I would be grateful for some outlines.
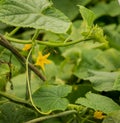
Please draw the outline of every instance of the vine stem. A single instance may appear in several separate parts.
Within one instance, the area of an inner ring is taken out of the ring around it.
[[[11,36],[15,34],[20,28],[21,27],[17,27],[9,33],[5,34],[8,36]]]
[[[29,69],[28,65],[29,63],[29,57],[30,57],[33,50],[36,42],[35,41],[35,40],[37,37],[39,33],[39,29],[38,31],[37,29],[32,39],[33,42],[32,43],[33,45],[28,54],[26,61],[26,79],[28,88],[29,96],[31,103],[38,113],[42,114],[47,115],[51,113],[51,111],[47,112],[44,112],[40,111],[34,103],[32,96],[31,86],[30,85],[29,72],[28,73]]]
[[[39,44],[53,47],[63,47],[75,44],[85,41],[91,40],[93,39],[80,39],[82,40],[78,40],[69,42],[64,43],[66,42],[49,42],[36,40],[34,41],[38,43],[36,44]],[[5,35],[5,38],[10,41],[13,42],[17,43],[26,44],[32,43],[32,41],[30,40],[23,40],[10,37]]]
[[[32,52],[35,46],[35,44],[36,42],[35,41],[37,38],[39,34],[39,32],[40,30],[36,30],[32,38],[32,47],[28,55],[27,59],[26,59],[26,68],[27,70],[26,71],[27,71],[26,78],[29,78],[26,80],[26,99],[29,99],[30,95],[31,92],[29,91],[29,88],[31,88],[31,70],[29,69],[29,67],[27,68],[29,61],[32,62]],[[29,79],[29,81],[27,81]],[[28,83],[29,82],[29,84]],[[29,85],[29,86],[28,86]]]
[[[76,113],[78,112],[75,110],[69,110],[71,111],[67,111],[56,114],[51,115],[47,116],[40,117],[26,122],[24,123],[34,123],[38,122],[52,118],[59,117],[71,114]]]
[[[28,55],[26,62],[26,78],[28,86],[29,96],[31,103],[38,113],[43,114],[45,114],[46,115],[51,113],[51,110],[50,112],[46,112],[46,113],[39,110],[34,103],[32,96],[32,91],[31,90],[29,78],[28,73],[28,60],[30,55],[32,51],[32,49],[31,49]]]

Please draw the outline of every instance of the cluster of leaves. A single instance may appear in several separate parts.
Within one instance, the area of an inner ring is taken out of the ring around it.
[[[40,51],[43,55],[49,53],[50,53],[49,59],[52,63],[44,65],[45,69],[43,72],[38,66],[39,71],[46,76],[46,81],[44,82],[32,71],[28,78],[25,73],[30,71],[24,68],[19,61],[19,59],[10,49],[3,46],[0,39],[0,123],[19,123],[24,122],[33,123],[42,121],[44,123],[74,123],[92,123],[120,123],[120,102],[119,98],[120,92],[120,41],[119,43],[120,35],[120,7],[117,0],[94,0],[96,1],[88,0],[55,0],[51,1],[47,0],[0,0],[0,32],[4,37],[5,39],[9,41],[11,46],[15,48],[23,57],[28,57],[30,52],[22,50],[25,44],[32,43],[32,53],[29,61],[34,64]],[[104,119],[94,118],[94,111],[102,111],[105,115]],[[25,93],[31,88],[32,92],[32,99],[25,100],[27,94]],[[37,39],[34,39],[36,29],[40,31]],[[26,80],[31,79],[31,87],[26,85]],[[26,59],[26,68],[28,63]],[[46,114],[48,116],[42,116]]]

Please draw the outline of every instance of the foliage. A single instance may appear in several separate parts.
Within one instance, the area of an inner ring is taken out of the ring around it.
[[[86,98],[78,98],[76,102],[76,103],[84,105],[87,107],[93,108],[93,109],[102,111],[103,112],[107,114],[114,111],[119,110],[120,107],[109,98],[104,96],[102,96],[98,94],[94,94],[89,92],[89,93],[86,94]],[[95,103],[97,99],[98,103],[97,104]]]
[[[117,0],[94,0],[96,1],[88,0],[51,0],[53,1],[45,0],[4,0],[0,0],[0,123],[23,123],[21,122],[30,123],[34,123],[38,122],[47,123],[92,123],[120,123],[120,102],[119,98],[120,92],[120,40],[120,7]],[[100,117],[95,117],[95,112],[100,113]]]
[[[65,97],[69,94],[67,93],[70,93],[72,88],[70,87],[72,86],[63,85],[59,86],[51,85],[46,85],[48,86],[43,86],[39,88],[39,89],[35,91],[33,95],[33,99],[36,105],[41,108],[43,112],[46,112],[52,110],[52,111],[57,110],[64,110],[66,109],[68,104],[69,104],[68,100],[65,98],[63,97]]]

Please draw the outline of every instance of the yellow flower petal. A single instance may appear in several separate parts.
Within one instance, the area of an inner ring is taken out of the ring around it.
[[[98,119],[102,119],[106,117],[107,116],[103,115],[103,112],[99,111],[95,111],[94,114],[94,118]]]
[[[41,70],[45,70],[44,65],[46,64],[50,64],[51,62],[51,61],[47,59],[50,54],[50,53],[47,54],[43,56],[41,52],[40,51],[36,61],[35,65],[39,66],[43,69]]]
[[[28,51],[32,46],[32,44],[26,44],[22,50],[24,51]]]

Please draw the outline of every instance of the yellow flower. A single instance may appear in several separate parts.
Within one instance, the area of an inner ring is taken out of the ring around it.
[[[94,118],[98,119],[102,119],[106,117],[107,116],[103,115],[103,112],[99,111],[95,111],[94,114]]]
[[[28,51],[32,46],[32,44],[26,44],[22,50],[24,51]]]
[[[44,68],[44,64],[50,64],[51,62],[51,61],[47,59],[50,54],[50,53],[47,54],[43,56],[41,52],[40,51],[36,61],[35,65],[39,66],[43,69],[41,70],[46,70]]]

